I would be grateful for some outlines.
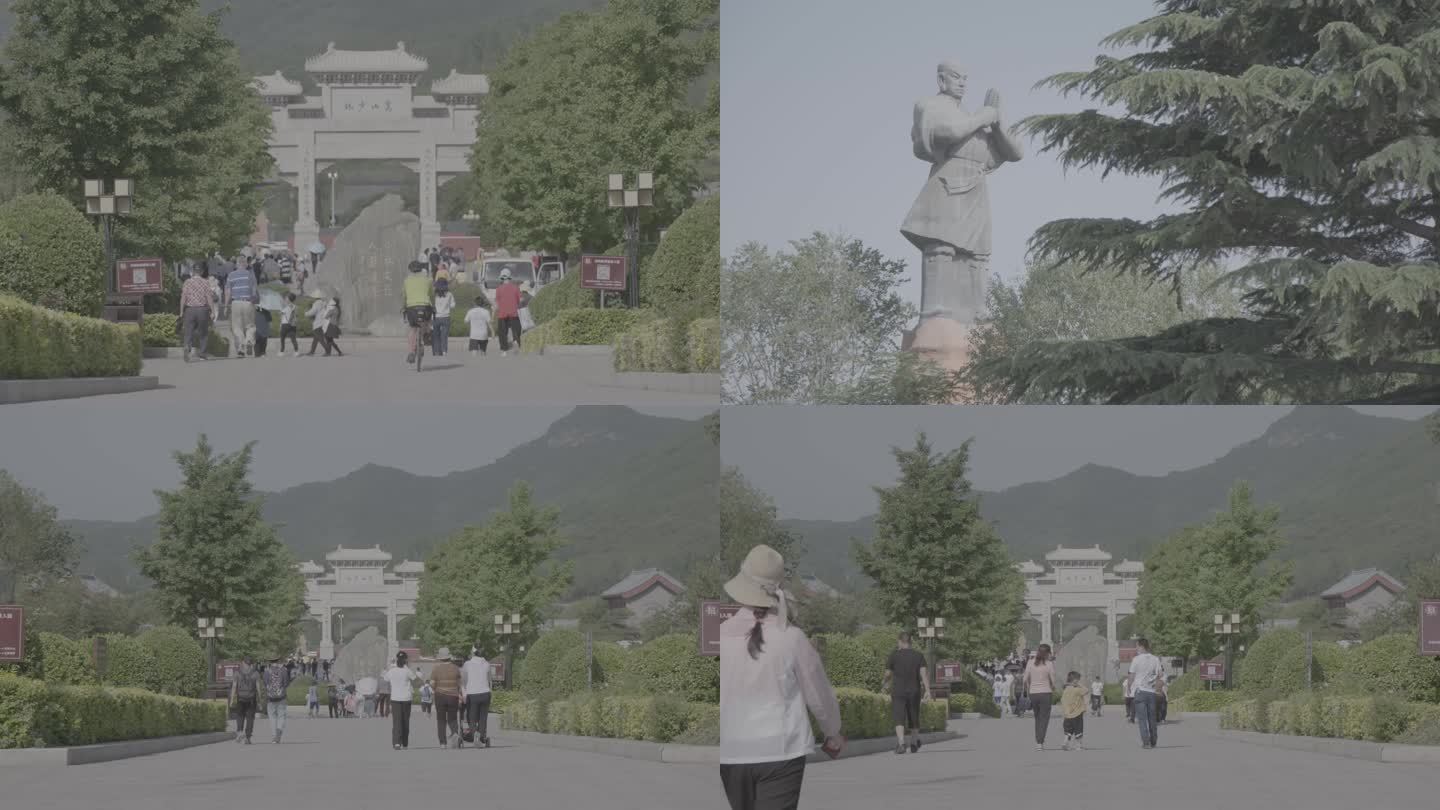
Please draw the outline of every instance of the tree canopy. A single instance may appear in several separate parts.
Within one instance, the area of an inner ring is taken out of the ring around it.
[[[1289,563],[1275,564],[1271,559],[1283,542],[1276,527],[1279,517],[1278,510],[1256,507],[1249,484],[1240,483],[1231,490],[1228,510],[1203,524],[1185,529],[1155,548],[1145,562],[1136,605],[1136,623],[1140,632],[1150,637],[1154,649],[1168,655],[1207,658],[1219,653],[1222,644],[1213,631],[1213,615],[1240,613],[1242,631],[1236,642],[1242,645],[1256,638],[1263,610],[1286,591],[1293,579]]]
[[[874,600],[889,622],[902,627],[914,627],[917,618],[946,618],[945,652],[970,661],[1011,653],[1019,631],[1024,584],[996,531],[981,518],[978,501],[967,478],[970,442],[953,451],[938,454],[922,432],[911,449],[893,448],[900,474],[895,486],[875,489],[881,505],[875,520],[875,538],[867,545],[854,540],[853,554],[860,569],[875,582]]]
[[[1011,398],[1099,403],[1432,402],[1440,397],[1440,140],[1435,111],[1440,101],[1440,5],[1432,0],[1341,0],[1277,3],[1270,0],[1162,0],[1159,14],[1114,33],[1104,45],[1140,49],[1129,57],[1098,56],[1092,70],[1054,75],[1042,83],[1115,109],[1033,116],[1021,124],[1066,166],[1158,177],[1167,197],[1186,209],[1146,220],[1079,218],[1049,222],[1034,234],[1030,247],[1037,262],[1074,262],[1094,272],[1140,274],[1165,285],[1186,281],[1197,267],[1222,264],[1246,291],[1244,316],[1197,318],[1141,336],[1034,343],[989,370],[1005,381]]]
[[[0,603],[13,604],[18,591],[36,585],[49,584],[72,573],[80,552],[78,539],[58,521],[56,509],[47,503],[39,492],[23,486],[5,470],[0,470]]]
[[[234,45],[219,32],[219,14],[203,15],[196,0],[16,0],[12,7],[16,25],[6,41],[0,72],[0,111],[5,112],[11,150],[37,188],[54,190],[80,205],[83,179],[132,179],[137,183],[134,211],[116,224],[121,246],[176,258],[241,245],[249,234],[261,200],[254,186],[269,173],[272,163],[265,144],[271,128],[268,112],[250,86],[251,77],[241,68]]]
[[[702,162],[718,147],[719,121],[718,87],[705,105],[695,105],[688,94],[718,59],[719,0],[612,0],[602,12],[569,14],[513,45],[491,77],[490,94],[482,99],[477,142],[472,156],[474,205],[492,240],[514,248],[555,250],[569,255],[602,251],[615,243],[622,230],[621,213],[606,205],[607,174],[625,172],[632,188],[638,171],[654,171],[655,206],[644,213],[652,230],[667,226],[690,204],[701,185]]]

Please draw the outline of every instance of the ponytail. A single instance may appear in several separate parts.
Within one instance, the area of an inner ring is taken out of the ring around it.
[[[1046,644],[1040,644],[1036,652],[1036,664],[1045,664],[1050,660],[1051,650],[1050,646]]]
[[[762,608],[751,608],[756,620],[747,637],[748,639],[747,647],[749,654],[752,659],[758,658],[758,654],[763,651],[764,642],[762,622],[768,613],[768,609]]]

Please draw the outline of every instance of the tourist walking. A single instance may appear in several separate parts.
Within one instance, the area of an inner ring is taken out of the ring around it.
[[[327,294],[318,297],[306,315],[311,318],[313,326],[312,342],[307,356],[314,356],[317,347],[323,348],[325,357],[331,356],[332,350],[338,355],[343,356],[335,340],[340,334],[338,323],[340,312],[338,300]]]
[[[272,316],[269,310],[257,306],[255,310],[254,343],[254,357],[258,358],[266,356],[268,341],[271,331]],[[301,667],[303,673],[304,667],[302,662]]]
[[[1009,687],[1003,674],[995,674],[992,687],[993,700],[1002,719],[1009,713]]]
[[[278,655],[272,659],[264,674],[264,685],[267,702],[267,715],[271,723],[273,734],[273,743],[280,743],[286,725],[287,703],[287,691],[290,684],[289,670],[282,664]]]
[[[1066,683],[1061,699],[1062,725],[1065,736],[1064,750],[1083,750],[1084,717],[1086,708],[1086,688],[1082,685],[1080,673],[1072,671],[1067,674]]]
[[[1030,708],[1034,711],[1036,750],[1043,750],[1052,708],[1052,697],[1056,689],[1056,678],[1050,645],[1040,644],[1033,659],[1023,674],[1023,688],[1029,699]]]
[[[1135,723],[1134,693],[1133,687],[1134,681],[1133,676],[1127,672],[1122,684],[1127,722],[1131,723]]]
[[[389,716],[389,707],[391,695],[391,682],[382,672],[379,678],[377,699],[376,704],[379,716],[382,718]]]
[[[462,743],[458,721],[458,716],[462,693],[462,674],[460,668],[451,659],[449,648],[443,647],[437,651],[437,662],[431,670],[431,679],[434,685],[437,733],[441,747],[459,748]]]
[[[1164,677],[1162,667],[1158,658],[1150,652],[1150,641],[1144,637],[1137,641],[1138,653],[1132,661],[1129,672],[1133,682],[1134,704],[1136,721],[1138,725],[1143,749],[1153,749],[1158,743],[1157,712],[1157,694]]]
[[[228,275],[224,292],[224,301],[230,312],[230,327],[233,340],[233,357],[244,357],[252,353],[255,339],[255,308],[258,301],[258,285],[253,271],[248,267],[241,266]]]
[[[491,700],[490,663],[483,655],[478,644],[472,649],[470,658],[462,668],[462,688],[465,696],[466,722],[473,735],[474,745],[478,746],[491,747],[488,735],[488,716]]]
[[[341,715],[340,708],[340,703],[336,688],[333,684],[326,683],[325,692],[327,705],[330,719],[336,718]]]
[[[287,356],[286,349],[287,338],[294,348],[294,356],[299,357],[299,351],[295,318],[296,309],[295,305],[296,297],[294,293],[287,293],[281,311],[280,338],[280,350],[279,355],[283,357]]]
[[[193,349],[200,359],[208,359],[206,348],[209,328],[213,319],[213,300],[211,291],[209,269],[202,265],[198,276],[193,275],[182,284],[180,309],[181,329],[184,361],[188,363]]]
[[[491,327],[491,322],[488,301],[482,296],[476,296],[474,306],[465,314],[465,320],[468,326],[469,342],[469,351],[472,355],[477,353],[483,356],[487,350]]]
[[[427,680],[422,686],[420,691],[422,712],[427,715],[431,714],[432,705],[433,703],[434,693],[431,681]]]
[[[232,684],[233,703],[235,707],[236,727],[236,743],[251,744],[261,677],[251,657],[245,656]]]
[[[408,666],[408,654],[402,650],[396,657],[395,666],[389,669],[384,675],[385,690],[392,698],[388,703],[386,711],[392,718],[392,747],[396,750],[408,749],[412,700],[413,683],[419,679],[419,675]]]
[[[500,284],[494,295],[496,309],[495,313],[500,347],[502,356],[508,356],[512,339],[518,353],[522,330],[519,311],[521,304],[521,290],[513,281],[509,269],[503,269],[500,275]]]
[[[319,718],[319,699],[318,688],[316,684],[312,682],[307,689],[307,706],[308,716],[312,718]]]
[[[1166,723],[1168,714],[1168,683],[1164,674],[1162,664],[1162,672],[1161,676],[1157,682],[1156,697],[1156,721],[1157,725]]]
[[[912,648],[911,634],[903,631],[899,636],[896,650],[892,651],[887,661],[882,688],[887,686],[891,688],[892,720],[895,724],[897,743],[895,754],[905,754],[907,730],[910,736],[909,749],[912,754],[920,749],[920,711],[922,696],[928,701],[930,694],[927,668],[924,656]]]
[[[1104,685],[1099,674],[1094,677],[1090,689],[1090,706],[1093,716],[1098,717],[1102,716],[1102,712],[1104,701]]]
[[[742,607],[720,627],[720,776],[731,810],[792,810],[798,806],[807,756],[812,752],[814,739],[810,717],[814,718],[825,739],[823,750],[833,758],[845,748],[838,703],[819,656],[802,630],[788,623],[789,596],[782,588],[786,575],[784,557],[767,545],[752,547],[736,576],[724,585],[725,592]]]
[[[434,356],[441,357],[448,353],[448,341],[452,312],[456,305],[456,300],[453,294],[449,289],[448,280],[444,278],[438,278],[435,283],[434,305],[435,311],[432,329],[432,348]]]

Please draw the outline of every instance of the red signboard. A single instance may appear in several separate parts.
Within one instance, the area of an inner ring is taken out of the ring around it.
[[[1419,628],[1420,654],[1426,656],[1440,656],[1440,599],[1421,599],[1420,604]]]
[[[164,262],[160,259],[131,259],[117,261],[117,291],[123,295],[139,295],[163,293]]]
[[[1136,645],[1132,643],[1128,644],[1122,642],[1118,646],[1118,659],[1120,663],[1131,663],[1136,656],[1138,651]]]
[[[581,288],[610,291],[625,291],[627,284],[627,269],[625,257],[612,256],[584,255],[581,261]]]
[[[20,606],[0,606],[0,662],[17,662],[24,660],[24,608]]]
[[[937,684],[947,684],[960,681],[963,677],[964,668],[961,662],[955,661],[943,661],[936,664],[936,680]]]
[[[1199,668],[1200,680],[1220,682],[1224,681],[1224,666],[1223,662],[1213,661],[1200,662]]]
[[[720,652],[720,625],[739,611],[742,606],[724,603],[717,600],[706,600],[701,603],[699,643],[699,654],[706,656],[718,656]]]
[[[505,663],[502,659],[495,661],[490,661],[491,677],[492,684],[503,684],[505,679]]]
[[[234,679],[238,672],[241,665],[240,661],[216,661],[214,677],[216,683],[228,682]]]

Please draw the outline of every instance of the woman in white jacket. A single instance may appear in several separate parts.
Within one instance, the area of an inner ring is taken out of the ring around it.
[[[307,313],[313,324],[312,343],[307,356],[313,356],[317,347],[323,346],[325,356],[331,356],[332,350],[337,354],[344,356],[335,341],[333,335],[338,334],[338,330],[332,330],[337,324],[339,309],[338,301],[330,295],[322,293],[314,302]]]
[[[725,591],[743,608],[720,626],[720,745],[721,779],[732,810],[793,810],[798,807],[806,760],[815,745],[807,710],[812,713],[825,738],[824,752],[835,758],[844,748],[838,703],[819,656],[802,630],[788,623],[788,596],[782,587],[786,568],[781,554],[763,544],[750,550],[737,576],[725,585]]]

